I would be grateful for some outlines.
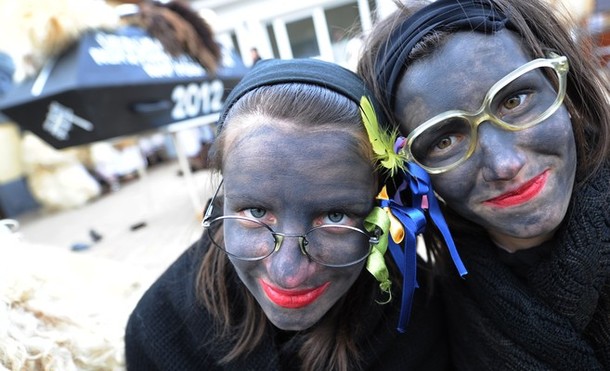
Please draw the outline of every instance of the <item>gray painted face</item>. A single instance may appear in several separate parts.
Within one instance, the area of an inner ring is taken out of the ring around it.
[[[565,106],[561,106],[552,116],[536,126],[520,131],[509,132],[485,121],[479,128],[477,149],[467,161],[448,172],[431,176],[437,193],[460,215],[484,227],[499,246],[509,251],[533,247],[550,238],[566,214],[573,186],[576,167],[576,151],[570,118]],[[480,107],[483,97],[492,85],[513,70],[531,60],[523,51],[516,36],[509,31],[504,30],[492,36],[474,32],[463,32],[450,36],[446,43],[429,57],[413,64],[404,75],[398,87],[396,113],[399,118],[403,134],[407,134],[431,117],[452,109],[475,110]],[[523,91],[515,91],[515,97]]]
[[[223,168],[225,191],[225,215],[239,215],[257,219],[269,225],[276,231],[294,235],[304,233],[313,227],[322,224],[341,224],[361,227],[364,219],[372,209],[375,192],[375,188],[372,165],[352,148],[353,139],[344,133],[331,131],[317,132],[284,132],[270,125],[252,132],[247,138],[237,140],[226,153]],[[280,329],[289,330],[303,330],[312,326],[347,292],[363,269],[364,262],[345,268],[329,268],[309,260],[301,251],[297,238],[286,238],[279,250],[263,260],[254,262],[231,260],[241,280],[256,299],[270,321]],[[225,229],[225,244],[242,244],[245,249],[249,242],[239,238],[235,231]]]

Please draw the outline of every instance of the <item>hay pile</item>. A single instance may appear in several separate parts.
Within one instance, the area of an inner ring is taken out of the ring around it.
[[[123,336],[125,323],[129,314],[144,290],[152,280],[151,275],[139,268],[125,266],[119,263],[63,250],[52,246],[42,246],[29,244],[15,234],[5,233],[6,228],[0,222],[0,370],[124,370]]]

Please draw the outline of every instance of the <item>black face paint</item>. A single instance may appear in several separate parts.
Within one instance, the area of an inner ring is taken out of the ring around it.
[[[372,208],[375,194],[375,185],[372,165],[359,154],[345,149],[351,147],[346,144],[353,138],[342,132],[293,132],[287,133],[276,128],[271,123],[245,139],[237,141],[225,155],[223,174],[225,191],[224,214],[254,217],[280,232],[293,235],[302,234],[311,228],[320,224],[334,223],[361,227],[363,220]],[[298,238],[284,238],[280,249],[265,259],[256,262],[232,261],[240,278],[256,299],[271,322],[283,330],[304,330],[315,324],[348,290],[363,269],[364,262],[345,268],[329,268],[311,261],[301,253]],[[225,243],[241,249],[256,248],[243,239],[238,232],[225,228]],[[342,251],[332,251],[338,255]]]
[[[477,147],[471,158],[453,170],[432,177],[434,188],[450,207],[466,218],[484,227],[499,245],[508,250],[532,247],[549,238],[564,218],[569,202],[574,180],[576,165],[575,143],[568,111],[562,106],[550,117],[536,126],[522,131],[510,132],[485,122],[479,126]],[[478,33],[462,32],[450,36],[445,45],[430,56],[413,64],[400,81],[397,92],[397,107],[395,112],[401,122],[401,131],[407,134],[429,118],[451,109],[472,110],[480,106],[484,95],[493,84],[515,68],[531,60],[523,51],[517,38],[511,31],[504,30],[492,35]]]

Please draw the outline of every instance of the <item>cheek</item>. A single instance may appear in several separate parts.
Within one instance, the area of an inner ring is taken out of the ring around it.
[[[267,255],[273,248],[274,242],[272,235],[261,230],[257,233],[247,229],[231,228],[227,228],[225,225],[224,232],[225,238],[221,247],[230,254],[245,257],[259,257]],[[231,223],[234,221],[229,220],[224,223]]]
[[[256,274],[255,272],[263,268],[262,261],[249,262],[241,260],[236,259],[229,257],[229,260],[233,266],[240,280],[250,291],[254,294],[257,289],[255,278]]]
[[[547,152],[555,154],[560,151],[565,152],[570,150],[575,146],[571,118],[569,113],[565,105],[561,105],[549,118],[533,127],[522,131],[518,131],[513,133],[517,138],[515,144],[521,147],[536,152],[544,153]]]
[[[431,179],[434,191],[444,200],[453,207],[458,206],[466,202],[468,196],[475,185],[477,173],[477,169],[467,162],[456,168],[446,173],[435,175],[431,175]]]
[[[327,280],[331,280],[333,281],[331,294],[329,300],[335,302],[349,291],[364,269],[365,263],[362,263],[351,267],[343,268],[326,268],[328,276]]]
[[[547,151],[551,153],[556,153],[560,151],[567,156],[575,154],[575,141],[571,121],[566,110],[562,109],[545,122],[529,130],[524,131],[524,138],[531,143],[531,149],[540,148],[541,151]]]

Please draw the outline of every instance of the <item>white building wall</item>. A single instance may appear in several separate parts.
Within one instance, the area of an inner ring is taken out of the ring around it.
[[[276,43],[280,59],[293,58],[289,36],[286,29],[286,24],[305,18],[312,18],[320,54],[318,57],[325,60],[334,61],[333,41],[329,32],[328,22],[325,16],[325,10],[349,4],[357,8],[363,32],[367,32],[371,29],[373,22],[371,14],[374,9],[370,9],[369,0],[315,0],[297,1],[275,0],[199,0],[192,3],[195,9],[203,11],[202,14],[212,26],[219,39],[224,43],[228,42],[233,39],[229,35],[233,34],[238,43],[237,48],[245,63],[250,64],[249,55],[251,47],[256,47],[264,58],[273,56],[273,42]],[[376,8],[391,9],[392,0],[376,0]],[[275,40],[271,40],[267,30],[268,25],[272,26]]]

